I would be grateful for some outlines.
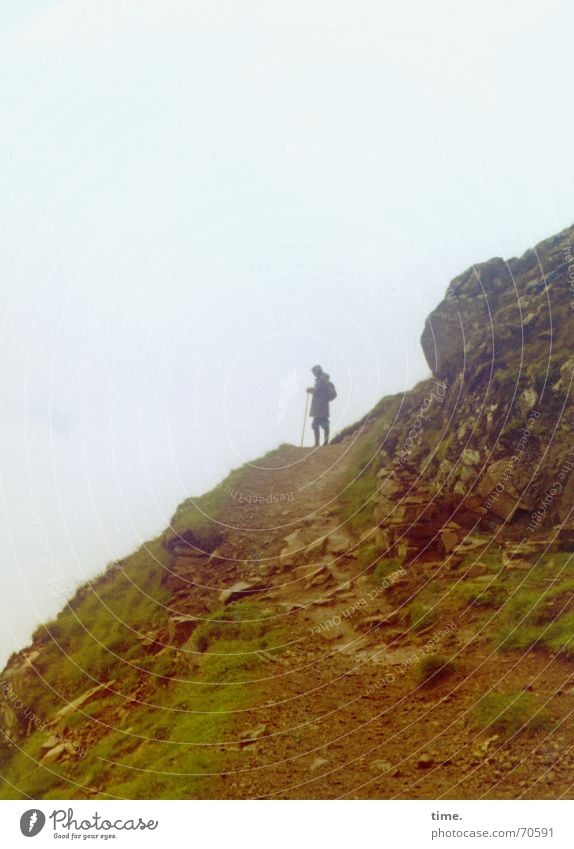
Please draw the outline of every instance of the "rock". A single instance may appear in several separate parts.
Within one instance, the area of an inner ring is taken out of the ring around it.
[[[328,759],[321,757],[316,757],[310,766],[309,770],[312,772],[328,764]]]
[[[331,593],[312,600],[312,607],[332,607],[337,604],[332,597],[336,593]],[[305,605],[300,605],[301,610],[305,608]]]
[[[461,529],[452,528],[447,526],[442,530],[440,532],[440,536],[444,549],[445,554],[449,554],[464,538],[464,531]]]
[[[322,570],[325,567],[321,565],[317,566],[318,565],[314,564],[305,564],[295,567],[291,572],[298,578],[310,580]]]
[[[538,395],[534,388],[530,387],[523,391],[521,398],[524,405],[527,409],[531,409],[537,404],[538,400]]]
[[[157,654],[164,649],[165,646],[160,631],[156,629],[143,634],[138,634],[136,638],[140,641],[145,652],[151,655]]]
[[[245,733],[243,737],[239,742],[239,748],[243,748],[249,745],[256,743],[259,738],[266,732],[267,728],[266,724],[262,724]]]
[[[175,544],[171,546],[170,553],[173,555],[174,559],[187,561],[190,562],[207,562],[210,557],[210,553],[197,549],[185,544]]]
[[[568,390],[571,384],[574,372],[574,358],[571,357],[562,364],[560,371],[560,378],[557,384],[552,387],[555,391],[561,391]]]
[[[77,750],[69,740],[65,740],[60,742],[48,749],[41,759],[41,764],[46,764],[53,763],[68,755],[77,755]]]
[[[560,527],[557,531],[554,542],[554,548],[560,551],[570,552],[574,552],[574,529],[570,528]],[[547,545],[551,546],[551,541],[549,540]]]
[[[552,765],[561,759],[561,752],[551,744],[545,744],[540,748],[539,755],[537,759],[539,763],[546,765]]]
[[[381,496],[384,499],[393,499],[404,489],[404,485],[401,481],[397,473],[392,469],[385,467],[378,472],[377,477],[380,481],[375,498],[377,501]]]
[[[321,638],[330,642],[333,642],[338,640],[345,635],[345,630],[342,624],[341,625],[335,626],[328,628],[322,629],[320,633]]]
[[[10,698],[11,692],[9,688],[10,685],[6,683],[0,688],[0,727],[4,736],[13,741],[18,739],[22,732],[18,722],[18,716],[12,705]],[[8,689],[5,692],[4,686]]]
[[[262,591],[268,588],[264,583],[250,583],[245,581],[241,581],[228,588],[220,592],[220,601],[225,605]]]
[[[44,755],[41,760],[41,764],[48,764],[57,761],[60,757],[66,753],[66,747],[65,743],[60,743],[50,749]]]
[[[52,749],[57,746],[61,742],[61,738],[51,734],[41,746],[41,750],[48,750]]]
[[[431,767],[435,764],[435,760],[433,756],[427,753],[422,753],[417,762],[417,768],[422,769],[427,769]]]
[[[186,530],[181,533],[176,533],[165,540],[164,545],[169,553],[179,556],[204,556],[208,557],[223,541],[223,536],[214,522],[213,527],[210,531],[199,535],[190,529]]]
[[[352,537],[342,527],[329,534],[326,540],[324,549],[326,553],[331,553],[335,555],[343,555],[348,553],[354,544]]]
[[[507,263],[500,257],[487,262],[477,264],[452,281],[444,301],[427,318],[421,340],[423,351],[430,369],[436,377],[452,380],[468,366],[468,361],[479,347],[483,347],[483,358],[488,360],[492,353],[492,340],[484,332],[484,327],[489,325],[489,316],[504,290],[512,291],[513,281]]]
[[[464,448],[461,454],[461,464],[458,483],[465,482],[465,483],[474,482],[477,472],[477,467],[480,461],[480,456],[479,452],[472,449]]]
[[[354,593],[352,592],[354,585],[353,580],[345,581],[340,583],[333,589],[329,592],[329,599],[337,599],[338,602],[346,600],[350,598],[354,598]]]
[[[284,548],[290,551],[296,550],[301,544],[300,534],[301,535],[300,529],[297,529],[291,533],[284,538]]]
[[[98,685],[86,691],[74,700],[65,705],[56,713],[54,718],[46,724],[61,730],[65,725],[68,716],[75,712],[88,702],[108,691],[116,683],[115,679],[107,683]]]
[[[304,545],[301,535],[301,529],[299,528],[286,536],[283,541],[284,544],[280,552],[280,558],[282,561],[295,562],[301,556]]]
[[[359,627],[363,630],[367,630],[369,631],[380,626],[391,624],[399,621],[401,610],[397,609],[388,613],[382,613],[369,616],[360,620]]]
[[[168,635],[170,643],[178,646],[183,644],[189,639],[201,620],[188,616],[181,615],[179,616],[173,616],[168,619]]]
[[[382,773],[387,772],[393,769],[393,767],[391,763],[387,761],[383,760],[377,760],[372,762],[370,766],[371,770],[372,770],[378,773]]]
[[[33,668],[35,663],[40,656],[41,652],[38,650],[34,650],[23,653],[24,665],[23,663],[24,668]]]
[[[311,577],[304,584],[305,589],[310,589],[315,587],[324,585],[334,580],[334,578],[328,567],[322,566],[317,569],[314,569]]]
[[[506,520],[510,519],[519,506],[526,508],[526,504],[522,503],[512,479],[518,474],[513,471],[516,467],[509,456],[490,464],[480,481],[477,488],[479,493],[483,499],[483,506],[492,513]]]

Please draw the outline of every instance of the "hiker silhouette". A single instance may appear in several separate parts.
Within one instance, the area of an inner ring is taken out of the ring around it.
[[[336,398],[337,394],[334,386],[330,379],[330,375],[323,371],[321,365],[315,365],[311,370],[315,377],[315,383],[313,387],[307,388],[307,393],[312,394],[312,400],[309,414],[312,419],[312,427],[315,439],[315,447],[320,446],[320,429],[324,430],[324,445],[329,444],[330,428],[330,402]]]

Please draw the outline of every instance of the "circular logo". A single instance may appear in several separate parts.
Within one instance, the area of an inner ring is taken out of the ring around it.
[[[43,812],[37,809],[32,809],[25,812],[20,819],[20,827],[23,835],[29,837],[33,837],[39,834],[42,830],[46,822],[46,818]]]

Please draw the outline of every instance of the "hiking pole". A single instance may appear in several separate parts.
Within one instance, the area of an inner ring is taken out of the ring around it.
[[[310,393],[307,393],[306,398],[305,411],[302,431],[300,447],[303,447],[305,431],[305,426],[307,419],[308,410],[310,395]]]

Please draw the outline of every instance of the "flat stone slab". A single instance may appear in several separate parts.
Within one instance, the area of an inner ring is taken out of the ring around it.
[[[248,596],[262,591],[268,589],[267,585],[262,583],[250,583],[243,580],[220,592],[220,600],[224,605]]]

